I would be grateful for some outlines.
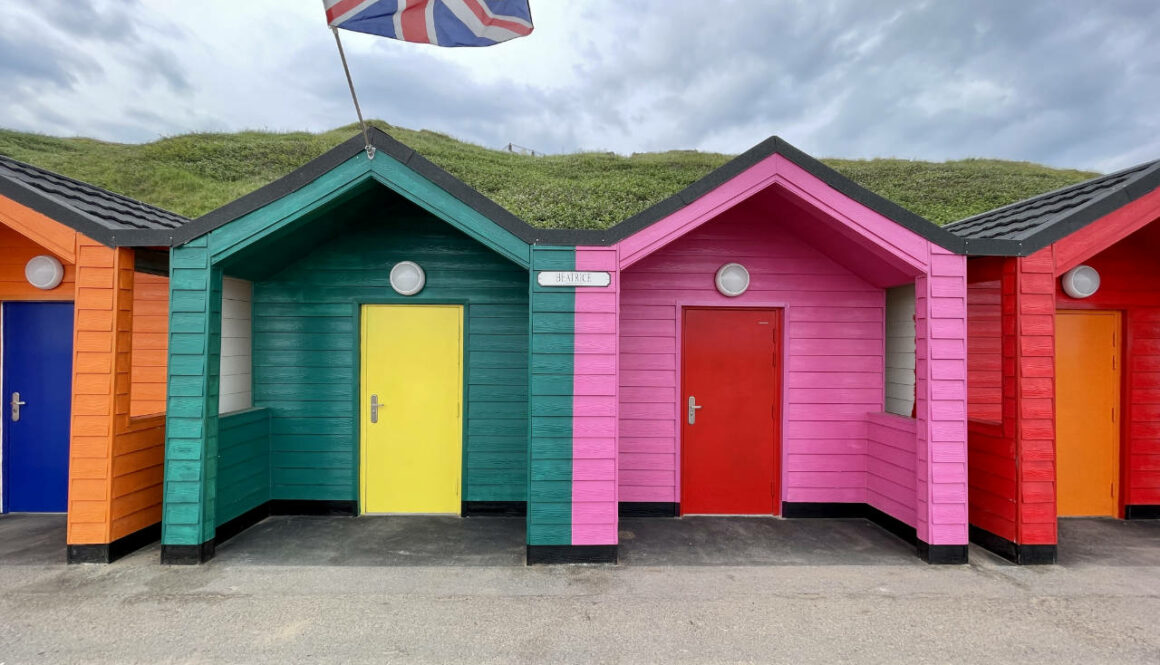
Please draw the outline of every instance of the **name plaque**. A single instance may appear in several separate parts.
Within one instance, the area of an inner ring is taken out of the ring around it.
[[[537,282],[540,286],[549,287],[606,287],[610,285],[611,281],[610,273],[599,271],[539,271],[537,275]]]

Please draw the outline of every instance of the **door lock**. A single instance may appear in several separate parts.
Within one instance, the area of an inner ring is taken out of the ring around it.
[[[688,414],[687,416],[688,424],[692,425],[695,424],[696,416],[696,411],[704,407],[696,404],[694,396],[689,396],[688,401]]]
[[[17,422],[20,420],[21,412],[21,407],[25,405],[27,402],[21,401],[19,392],[13,392],[12,395],[10,404],[11,410],[11,422]]]
[[[370,401],[370,421],[373,425],[378,422],[379,414],[379,409],[384,407],[386,405],[379,402],[377,394],[372,394]]]

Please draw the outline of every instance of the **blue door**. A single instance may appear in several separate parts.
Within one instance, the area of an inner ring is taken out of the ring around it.
[[[2,337],[3,351],[3,458],[4,512],[66,512],[67,499],[73,324],[73,303],[9,303],[3,305]]]

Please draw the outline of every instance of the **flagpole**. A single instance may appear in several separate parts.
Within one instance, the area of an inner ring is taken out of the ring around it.
[[[366,154],[367,152],[368,159],[373,159],[375,154],[375,149],[370,140],[368,129],[363,117],[347,61],[337,27],[331,27],[332,31],[334,35],[354,105],[362,131],[364,137]]]

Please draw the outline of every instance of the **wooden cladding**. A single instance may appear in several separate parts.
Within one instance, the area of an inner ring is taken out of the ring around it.
[[[165,409],[165,395],[168,313],[168,278],[142,273],[134,273],[132,309],[131,398],[130,416],[134,417],[163,413]]]
[[[0,301],[74,301],[75,307],[68,506],[67,543],[76,545],[108,543],[160,522],[161,507],[168,302],[168,278],[134,272],[134,250],[109,248],[43,215],[0,197]],[[23,270],[28,260],[43,253],[57,257],[65,267],[64,281],[55,289],[43,290],[28,285]]]

